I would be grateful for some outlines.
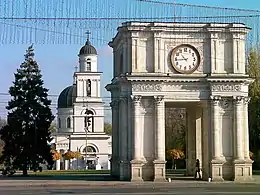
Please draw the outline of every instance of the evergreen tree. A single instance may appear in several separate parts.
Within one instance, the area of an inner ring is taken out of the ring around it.
[[[51,102],[48,98],[48,89],[44,88],[42,77],[38,64],[34,59],[34,51],[31,45],[27,50],[25,56],[25,61],[20,66],[20,67],[14,75],[15,79],[12,86],[9,88],[9,92],[12,98],[8,103],[7,110],[8,110],[7,125],[1,129],[0,135],[5,143],[3,153],[0,159],[5,165],[15,169],[19,169],[23,171],[23,175],[28,175],[27,171],[29,168],[35,170],[39,168],[40,163],[48,163],[49,165],[53,165],[52,155],[50,151],[52,147],[47,143],[52,140],[49,128],[54,118],[50,108]]]

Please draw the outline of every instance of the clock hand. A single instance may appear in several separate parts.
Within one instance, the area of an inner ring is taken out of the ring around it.
[[[181,53],[181,55],[186,62],[188,58],[185,58]]]

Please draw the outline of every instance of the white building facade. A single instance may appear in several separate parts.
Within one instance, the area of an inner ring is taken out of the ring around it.
[[[97,63],[98,57],[96,49],[91,45],[88,39],[86,43],[80,50],[79,55],[79,71],[75,72],[73,77],[74,83],[70,86],[66,87],[60,94],[58,100],[57,127],[57,131],[54,136],[56,148],[57,152],[63,154],[69,151],[82,153],[82,159],[63,160],[63,158],[56,161],[56,170],[69,169],[110,169],[111,143],[111,137],[104,132],[104,104],[100,92],[100,81],[102,73],[98,71],[98,67]]]
[[[114,77],[112,81],[106,88],[111,94],[112,100],[111,104],[112,110],[112,143],[111,174],[121,180],[142,181],[150,180],[159,181],[165,181],[165,107],[177,107],[186,108],[188,133],[186,133],[187,149],[186,155],[187,161],[187,175],[195,175],[196,158],[200,160],[203,179],[212,178],[213,181],[234,180],[252,180],[252,161],[249,156],[248,117],[248,86],[253,81],[246,73],[245,43],[246,35],[250,29],[242,24],[179,23],[125,22],[118,29],[118,33],[109,44],[113,48],[114,60]]]

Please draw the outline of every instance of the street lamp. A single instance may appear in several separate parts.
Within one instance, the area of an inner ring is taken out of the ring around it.
[[[90,129],[88,129],[91,124],[91,119],[90,121],[91,118],[88,114],[88,110],[86,110],[85,114],[87,115],[85,119],[85,128],[84,129],[86,133],[86,144],[85,153],[85,157],[86,169],[88,169],[87,160],[87,134],[89,130]]]

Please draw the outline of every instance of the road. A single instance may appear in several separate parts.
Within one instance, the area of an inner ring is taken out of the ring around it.
[[[149,182],[141,184],[123,183],[111,183],[101,184],[97,182],[96,183],[84,185],[72,185],[64,184],[60,183],[56,185],[54,184],[45,184],[29,185],[29,183],[22,185],[22,184],[10,186],[6,185],[0,185],[0,194],[3,195],[69,195],[88,195],[92,194],[97,195],[109,195],[107,194],[116,195],[129,195],[133,194],[138,195],[176,195],[216,195],[247,195],[245,194],[255,195],[260,194],[260,184],[245,184],[223,183],[185,183],[187,182],[179,183],[149,183]]]

